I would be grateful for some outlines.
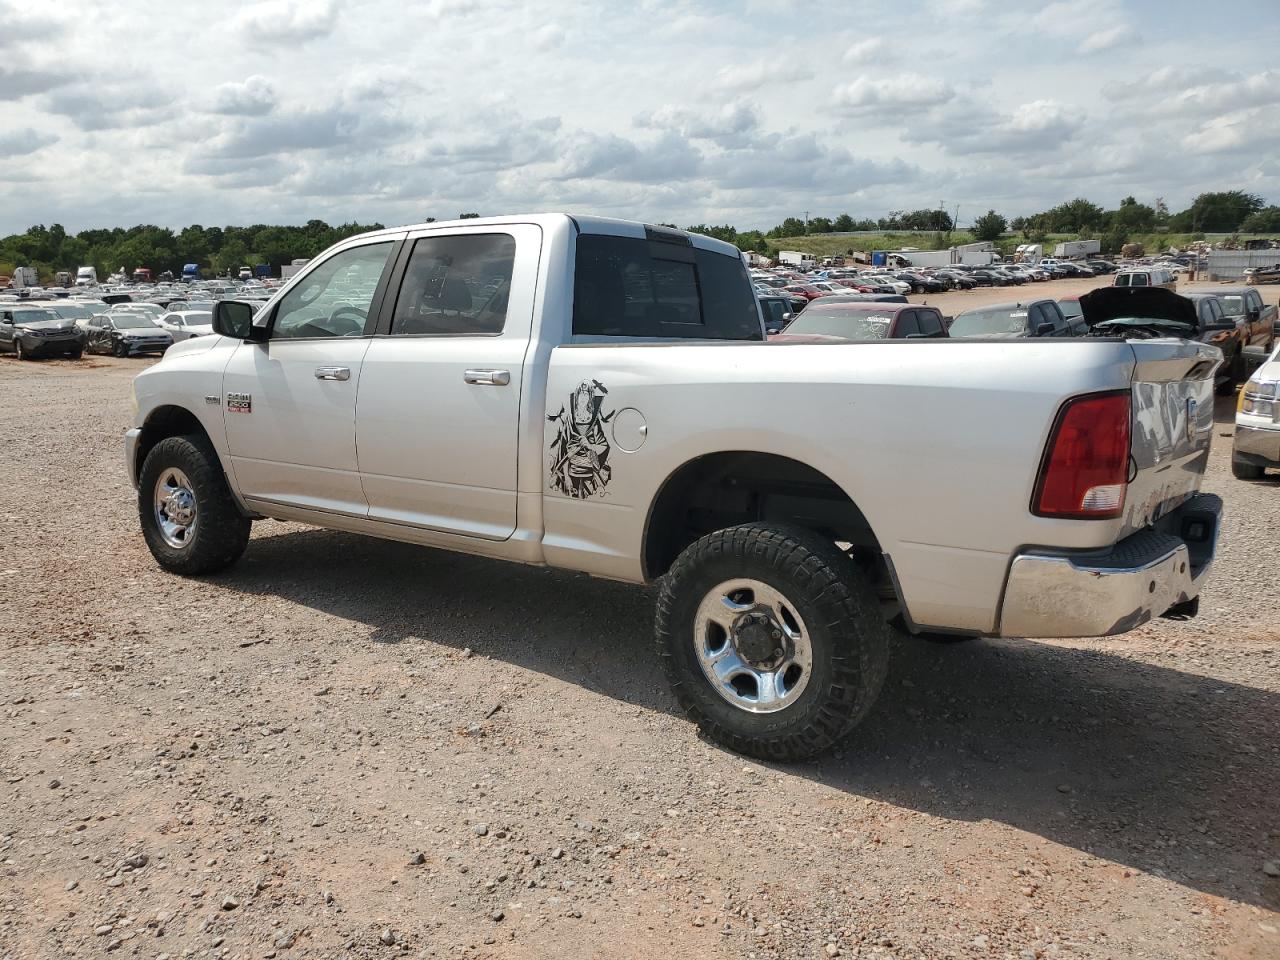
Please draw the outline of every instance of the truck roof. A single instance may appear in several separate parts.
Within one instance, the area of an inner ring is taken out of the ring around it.
[[[543,227],[556,228],[571,226],[577,233],[627,237],[642,239],[686,238],[693,247],[740,258],[743,253],[732,244],[699,234],[692,234],[686,231],[637,221],[562,213],[541,213],[537,214],[518,214],[413,224],[391,227],[361,235],[394,234],[409,230],[432,230],[461,227],[494,226],[516,223],[532,223]]]

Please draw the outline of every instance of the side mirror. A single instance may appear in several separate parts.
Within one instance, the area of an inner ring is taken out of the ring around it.
[[[1260,308],[1250,308],[1248,311],[1248,319],[1252,322],[1257,322],[1260,318]]]
[[[250,304],[238,301],[219,301],[214,304],[212,319],[212,326],[215,333],[235,339],[258,342],[266,340],[266,328],[252,326],[254,308]]]
[[[1054,330],[1054,325],[1050,322],[1043,322],[1036,326],[1035,334],[1038,336],[1046,336],[1052,334]]]

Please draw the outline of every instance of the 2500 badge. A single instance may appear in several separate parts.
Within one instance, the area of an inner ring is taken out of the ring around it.
[[[228,393],[226,399],[226,408],[228,412],[237,413],[252,413],[252,395],[247,393]]]

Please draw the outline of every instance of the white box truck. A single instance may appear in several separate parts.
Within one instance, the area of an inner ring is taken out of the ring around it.
[[[1064,242],[1056,245],[1053,253],[1054,257],[1076,259],[1098,254],[1100,250],[1100,241],[1095,239]]]

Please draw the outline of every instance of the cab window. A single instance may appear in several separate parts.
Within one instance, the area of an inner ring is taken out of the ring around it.
[[[333,255],[304,277],[277,305],[271,331],[271,339],[347,337],[362,335],[377,287],[394,244],[388,241],[350,248]]]
[[[391,335],[497,335],[502,333],[505,323],[516,248],[515,239],[507,233],[425,237],[416,241],[398,295],[390,331]]]

